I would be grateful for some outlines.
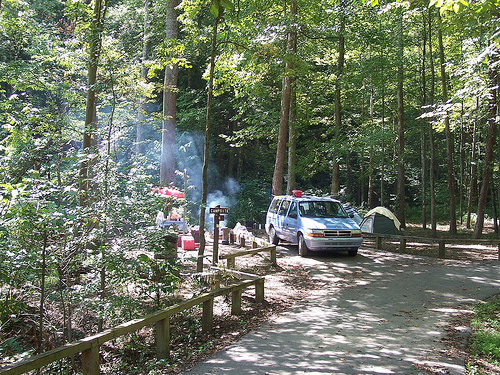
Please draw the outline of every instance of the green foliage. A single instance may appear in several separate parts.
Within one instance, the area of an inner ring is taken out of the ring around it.
[[[238,221],[243,224],[247,221],[259,223],[263,223],[265,218],[265,214],[270,203],[269,186],[260,182],[261,181],[249,179],[244,181],[240,184],[240,188],[236,196],[236,204],[232,207],[231,207],[228,226],[234,227]]]
[[[478,355],[485,356],[495,363],[500,364],[500,299],[493,299],[473,306],[475,315],[472,321],[472,325],[474,329],[471,339],[471,343],[470,347],[473,355]]]

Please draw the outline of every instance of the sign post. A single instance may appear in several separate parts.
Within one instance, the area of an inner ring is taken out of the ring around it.
[[[216,265],[218,264],[218,251],[219,231],[219,222],[224,220],[224,214],[228,214],[229,208],[225,207],[221,207],[218,204],[217,206],[209,209],[209,213],[214,215],[214,230],[213,253],[213,264]]]

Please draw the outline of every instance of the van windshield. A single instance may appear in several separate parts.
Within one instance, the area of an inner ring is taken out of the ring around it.
[[[300,202],[299,207],[300,216],[304,217],[339,218],[347,218],[348,216],[343,207],[340,203],[336,202],[328,201],[306,201],[304,202]]]

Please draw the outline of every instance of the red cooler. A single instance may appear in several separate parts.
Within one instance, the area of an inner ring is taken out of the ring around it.
[[[194,250],[195,246],[195,244],[193,236],[187,235],[183,235],[182,238],[182,249],[185,250]]]

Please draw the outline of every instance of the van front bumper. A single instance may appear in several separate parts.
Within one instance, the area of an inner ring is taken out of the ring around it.
[[[331,250],[335,251],[348,250],[352,250],[356,249],[360,247],[362,243],[362,237],[350,238],[320,238],[316,237],[312,238],[307,236],[306,235],[304,239],[308,249],[312,251]]]

